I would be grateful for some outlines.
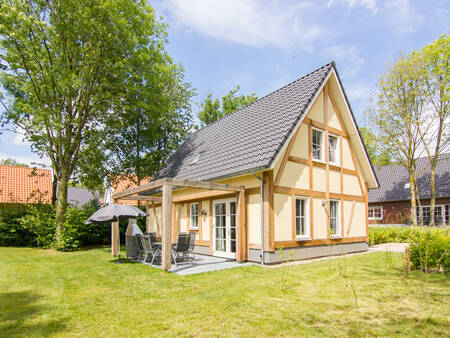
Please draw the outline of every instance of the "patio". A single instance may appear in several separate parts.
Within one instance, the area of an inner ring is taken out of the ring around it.
[[[195,258],[192,262],[192,266],[188,263],[184,262],[177,265],[173,264],[172,265],[169,271],[175,273],[179,275],[189,275],[220,270],[252,265],[253,263],[248,262],[244,263],[240,263],[233,259],[224,258],[204,255],[195,254]],[[162,269],[162,266],[154,264],[152,267],[158,268]],[[147,263],[143,264],[151,265]]]

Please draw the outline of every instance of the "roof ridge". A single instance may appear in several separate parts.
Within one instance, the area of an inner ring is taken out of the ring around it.
[[[26,167],[18,165],[10,165],[0,164],[0,167],[4,167],[17,168],[25,169],[38,170],[45,170],[51,172],[51,169],[42,168],[34,167]]]
[[[312,74],[321,70],[324,68],[332,66],[334,69],[335,65],[335,63],[336,62],[332,61],[314,70],[279,88],[261,97],[247,105],[236,110],[227,115],[226,115],[204,127],[197,130],[188,136],[190,137],[198,132],[199,132],[231,116],[245,108],[246,108],[256,103],[269,96],[274,94],[287,87],[292,85],[308,76],[312,75]]]

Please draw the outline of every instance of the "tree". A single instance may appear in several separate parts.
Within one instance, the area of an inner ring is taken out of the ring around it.
[[[155,18],[153,9],[142,0],[68,0],[64,1],[10,0],[0,4],[0,58],[3,68],[0,77],[9,104],[4,117],[7,122],[11,121],[25,132],[26,138],[32,145],[33,150],[50,158],[58,182],[56,239],[59,239],[64,223],[64,214],[67,207],[67,191],[68,183],[80,160],[86,156],[93,145],[91,140],[98,140],[101,133],[117,116],[117,112],[129,90],[129,78],[149,70],[143,63],[149,59],[159,60],[165,54],[164,47],[166,40],[165,26]],[[153,68],[152,72],[159,72],[160,68]]]
[[[379,167],[387,165],[391,163],[391,159],[390,158],[389,153],[385,152],[384,149],[379,147],[377,141],[377,137],[369,128],[365,127],[360,127],[359,130],[362,137],[370,159],[373,165]]]
[[[5,159],[1,159],[0,161],[0,165],[18,166],[23,167],[29,167],[29,165],[28,164],[20,163],[13,158],[7,158]]]
[[[201,109],[198,113],[198,117],[201,122],[202,126],[204,126],[216,121],[238,109],[242,108],[247,105],[257,100],[258,98],[255,93],[248,95],[244,95],[236,96],[236,94],[240,88],[238,85],[236,88],[229,91],[227,95],[222,96],[221,101],[217,98],[213,99],[212,94],[209,94],[201,104]]]
[[[425,47],[420,51],[411,54],[411,58],[417,58],[423,74],[422,92],[427,104],[427,110],[426,119],[416,122],[419,126],[420,136],[427,154],[430,166],[430,226],[434,226],[435,200],[435,182],[436,168],[439,156],[449,150],[450,146],[450,130],[449,125],[450,119],[449,98],[450,76],[449,62],[450,58],[450,35],[443,35],[431,44]]]
[[[416,158],[419,157],[423,143],[421,139],[417,121],[422,121],[424,116],[425,101],[421,91],[421,84],[423,80],[423,75],[420,69],[417,59],[400,56],[392,65],[388,66],[387,70],[379,79],[377,85],[379,93],[377,102],[376,111],[372,113],[372,118],[378,129],[378,145],[382,148],[382,152],[387,154],[406,169],[409,174],[411,201],[411,214],[413,225],[417,226],[416,207],[416,184],[417,180],[416,163]]]

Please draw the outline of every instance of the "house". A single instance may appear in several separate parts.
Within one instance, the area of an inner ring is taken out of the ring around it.
[[[105,189],[104,195],[102,201],[102,205],[108,205],[113,203],[113,195],[115,194],[137,186],[135,182],[137,181],[136,176],[128,176],[123,175],[117,177],[112,180],[112,185]],[[136,206],[138,205],[138,200],[122,200],[121,204]],[[149,182],[151,178],[146,178],[141,181],[141,184],[145,184]]]
[[[368,189],[378,188],[378,182],[359,133],[357,125],[333,61],[314,71],[190,135],[148,184],[126,190],[112,197],[119,203],[130,198],[147,201],[147,231],[156,231],[161,234],[163,246],[163,269],[170,269],[170,241],[175,241],[179,232],[193,232],[197,233],[196,252],[239,260],[272,264],[285,259],[300,259],[362,251],[368,249]],[[112,224],[113,238],[118,235],[118,224]],[[117,251],[113,243],[113,254]]]
[[[376,173],[380,183],[380,188],[369,191],[369,224],[382,224],[397,225],[410,224],[411,216],[410,190],[409,175],[405,168],[397,164],[394,164],[376,168]],[[440,225],[450,225],[450,154],[443,154],[439,156],[436,169],[435,184],[435,224]],[[418,186],[418,190],[423,213],[423,220],[425,225],[428,225],[430,220],[430,176],[431,168],[427,157],[417,159]],[[419,218],[420,213],[417,206],[416,214]]]
[[[51,203],[52,189],[52,175],[51,170],[47,169],[30,168],[18,166],[0,165],[0,203],[42,203],[47,204]]]
[[[93,200],[99,202],[99,196],[98,191],[90,191],[90,190],[86,188],[76,187],[68,187],[67,198],[67,202],[71,205],[77,206],[79,207],[84,205],[88,203]]]

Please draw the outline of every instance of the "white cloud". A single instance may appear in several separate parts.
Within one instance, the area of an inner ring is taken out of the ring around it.
[[[374,14],[378,12],[378,8],[376,4],[376,0],[329,0],[327,5],[329,9],[333,4],[342,5],[348,7],[352,9],[356,7],[365,7],[370,10]]]
[[[342,69],[342,75],[349,77],[353,77],[357,75],[365,62],[364,58],[360,56],[360,51],[358,46],[349,44],[343,44],[341,45],[336,45],[325,48],[325,53],[329,58],[335,60],[338,66],[338,69]],[[339,68],[341,64],[343,67]]]
[[[323,33],[324,29],[311,20],[309,13],[317,9],[316,3],[306,2],[292,6],[281,6],[277,1],[249,0],[192,0],[188,1],[182,0],[167,0],[160,5],[168,14],[172,25],[181,25],[190,30],[212,37],[245,45],[261,47],[266,46],[274,46],[280,48],[300,47],[306,50],[312,50],[311,43]]]
[[[4,153],[0,153],[0,159],[4,159],[11,158],[15,159],[17,162],[22,163],[29,164],[27,165],[41,167],[41,166],[36,164],[42,164],[48,167],[52,166],[51,165],[51,161],[47,158],[45,157],[40,159],[37,155],[33,154],[29,155],[31,156],[17,156],[9,154]]]
[[[364,84],[360,83],[355,83],[347,85],[345,89],[349,99],[351,102],[355,101],[368,102],[371,95],[373,91],[370,87]]]
[[[395,35],[403,35],[411,33],[416,31],[422,26],[424,22],[424,18],[416,9],[412,3],[408,0],[392,0],[387,2],[386,2],[382,13],[386,15],[389,23],[394,30]]]

